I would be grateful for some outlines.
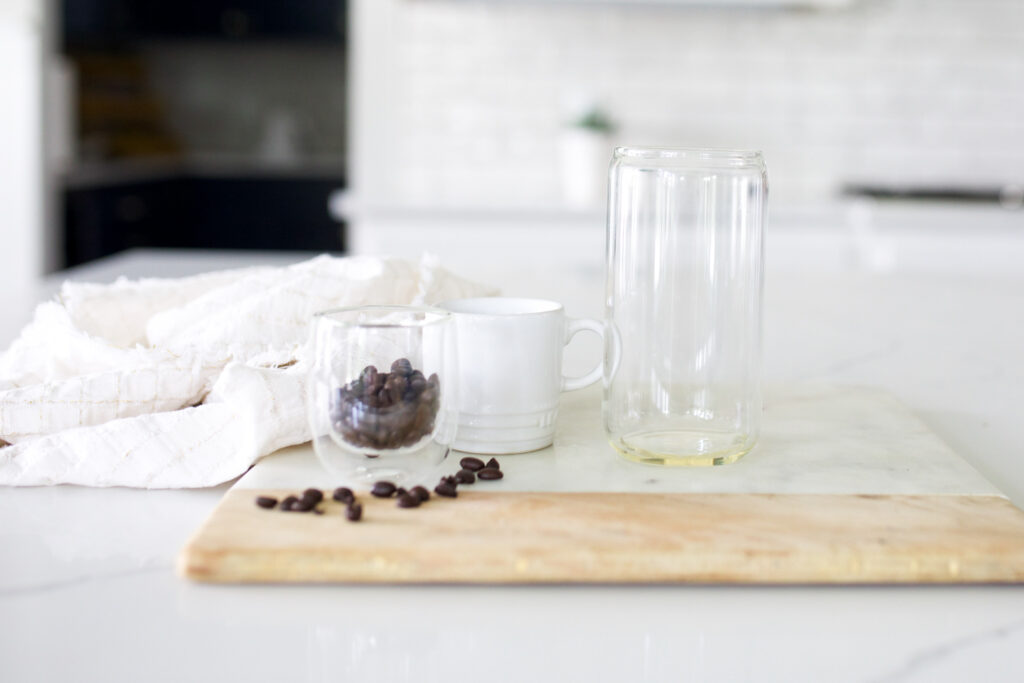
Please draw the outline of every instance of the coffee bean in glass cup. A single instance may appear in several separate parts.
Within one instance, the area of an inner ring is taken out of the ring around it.
[[[450,313],[428,307],[368,306],[327,311],[316,315],[312,325],[313,362],[307,384],[307,409],[314,449],[324,466],[346,483],[362,485],[383,479],[406,485],[422,482],[448,454],[457,423],[455,332]]]

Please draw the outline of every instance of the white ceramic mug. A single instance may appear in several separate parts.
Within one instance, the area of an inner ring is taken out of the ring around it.
[[[454,313],[458,348],[459,416],[454,449],[473,453],[500,454],[528,452],[549,446],[553,440],[560,393],[589,386],[601,378],[602,366],[600,359],[592,370],[579,377],[566,377],[562,371],[563,349],[577,332],[585,329],[604,337],[604,325],[594,319],[568,319],[561,304],[549,300],[499,297],[448,300],[438,306]]]

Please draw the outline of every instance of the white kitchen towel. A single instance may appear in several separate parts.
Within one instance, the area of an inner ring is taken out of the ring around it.
[[[448,299],[493,294],[494,290],[447,273],[429,256],[417,264],[399,259],[321,256],[286,268],[247,268],[178,279],[120,280],[110,285],[65,283],[57,300],[39,305],[33,320],[0,358],[0,439],[12,445],[0,448],[0,485],[72,484],[158,488],[212,486],[240,475],[263,454],[310,439],[304,404],[308,325],[314,312],[340,306],[376,304],[430,304]]]

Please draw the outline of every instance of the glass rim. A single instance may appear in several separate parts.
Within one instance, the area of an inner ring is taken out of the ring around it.
[[[657,147],[637,146],[619,146],[614,149],[613,156],[614,160],[627,160],[632,161],[688,163],[740,167],[751,167],[764,168],[763,153],[759,150],[748,150],[717,148]]]
[[[425,327],[445,322],[452,318],[452,314],[445,309],[426,305],[361,305],[332,308],[313,313],[314,322],[322,321],[344,327],[410,328]],[[382,316],[393,314],[418,314],[428,316],[417,320],[345,320],[337,316],[365,314],[378,314]]]

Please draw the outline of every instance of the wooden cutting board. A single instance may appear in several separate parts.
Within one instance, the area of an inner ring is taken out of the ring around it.
[[[719,468],[683,469],[639,466],[619,460],[601,438],[594,392],[566,396],[555,446],[535,453],[501,458],[505,480],[462,487],[456,500],[435,497],[418,509],[405,509],[361,493],[365,519],[356,524],[346,521],[341,504],[326,500],[319,515],[262,510],[253,503],[256,495],[284,496],[310,486],[329,489],[341,482],[323,470],[307,445],[267,457],[232,489],[181,552],[179,570],[185,578],[210,582],[508,583],[1008,583],[1024,581],[1024,515],[893,398],[875,390],[847,388],[801,388],[780,393],[767,402],[762,445],[737,464]]]

